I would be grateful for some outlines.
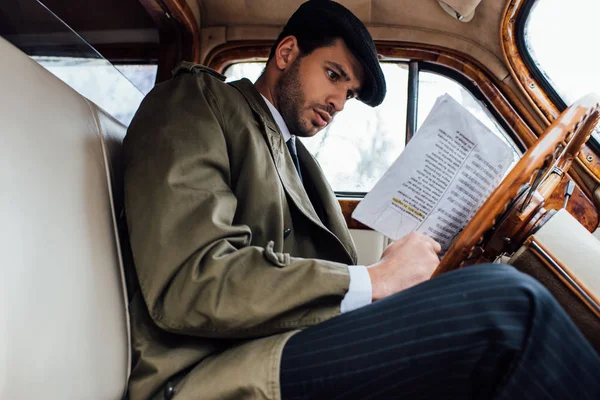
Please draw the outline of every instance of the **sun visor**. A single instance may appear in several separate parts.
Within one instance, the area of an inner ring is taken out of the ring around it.
[[[462,22],[468,22],[472,20],[474,16],[476,8],[480,4],[481,0],[438,0],[438,2],[443,9],[450,15],[458,20]]]

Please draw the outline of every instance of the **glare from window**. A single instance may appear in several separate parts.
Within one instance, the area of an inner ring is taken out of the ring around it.
[[[598,19],[600,15],[600,2],[596,0],[538,0],[531,12],[525,28],[525,40],[528,51],[537,65],[557,92],[568,105],[591,92],[600,93],[600,56],[597,51]],[[600,140],[600,135],[595,133],[596,140]]]
[[[158,65],[154,64],[114,64],[115,68],[120,72],[139,90],[145,95],[149,93],[149,92],[154,86],[156,78]]]
[[[224,74],[227,78],[226,82],[230,82],[244,78],[248,79],[254,83],[260,76],[265,67],[265,62],[241,62],[230,65],[225,71]]]
[[[103,109],[126,126],[128,126],[144,96],[153,84],[156,74],[156,66],[148,65],[131,67],[119,66],[124,72],[122,73],[107,61],[103,59],[68,57],[57,57],[33,56],[32,58],[45,68],[70,86],[83,96],[87,98]],[[126,74],[135,82],[133,83],[123,75]]]
[[[385,101],[378,107],[372,108],[356,100],[351,100],[347,102],[342,112],[337,115],[331,125],[311,138],[301,138],[302,142],[318,161],[333,189],[338,192],[368,192],[400,154],[404,148],[406,133],[406,123],[408,71],[405,63],[382,63],[382,68],[385,75],[388,89]],[[224,72],[229,81],[246,77],[254,82],[260,75],[264,67],[264,63],[239,63],[231,66]]]

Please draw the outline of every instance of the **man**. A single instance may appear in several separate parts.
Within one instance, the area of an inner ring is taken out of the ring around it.
[[[334,2],[312,0],[304,4],[294,13],[274,46],[265,71],[254,86],[247,79],[225,85],[223,76],[203,67],[186,64],[176,70],[172,80],[156,87],[144,100],[126,136],[126,206],[133,253],[140,289],[134,294],[130,307],[134,359],[129,398],[267,399],[468,398],[600,398],[600,385],[594,376],[600,368],[600,360],[547,291],[531,279],[505,266],[484,266],[458,271],[427,281],[438,264],[439,244],[423,235],[411,234],[388,247],[379,262],[369,267],[356,266],[356,252],[336,200],[316,162],[294,136],[312,136],[329,124],[348,100],[354,98],[376,107],[385,97],[385,84],[372,40],[363,24],[345,8]]]

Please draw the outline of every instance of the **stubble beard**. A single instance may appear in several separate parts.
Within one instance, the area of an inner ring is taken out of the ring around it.
[[[305,98],[300,81],[299,72],[300,62],[301,58],[297,58],[293,63],[290,69],[283,73],[275,88],[275,95],[279,110],[291,134],[302,137],[312,136],[314,128],[302,120],[301,114]]]

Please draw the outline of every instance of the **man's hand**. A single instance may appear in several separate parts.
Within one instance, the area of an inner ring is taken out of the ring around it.
[[[401,239],[392,243],[385,249],[379,262],[368,267],[372,285],[372,296],[374,301],[384,298],[425,281],[430,278],[440,261],[438,255],[441,251],[441,246],[437,241],[419,233],[413,232]]]

